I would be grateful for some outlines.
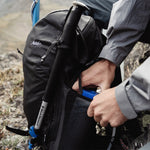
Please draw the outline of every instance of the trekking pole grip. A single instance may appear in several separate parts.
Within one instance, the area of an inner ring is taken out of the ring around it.
[[[63,33],[61,37],[61,41],[66,45],[71,45],[73,40],[72,40],[75,34],[76,29],[79,22],[80,18],[82,14],[85,10],[89,10],[89,8],[84,4],[80,2],[75,1],[74,3],[73,1],[73,6],[70,12],[66,21],[63,29]]]

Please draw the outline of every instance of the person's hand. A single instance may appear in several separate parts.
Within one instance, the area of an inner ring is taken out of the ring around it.
[[[99,86],[103,89],[102,90],[106,89],[110,87],[113,80],[114,80],[115,74],[116,65],[109,61],[104,59],[103,59],[99,61],[94,64],[86,70],[81,73],[82,88],[83,87],[85,87],[91,85]],[[74,84],[72,88],[73,89],[77,91],[79,90],[78,81],[78,79]]]
[[[97,123],[98,121],[102,127],[104,127],[108,125],[109,122],[112,127],[116,127],[123,124],[127,119],[122,113],[120,109],[116,100],[115,93],[115,88],[110,88],[112,89],[109,89],[102,91],[103,92],[99,94],[94,97],[93,100],[90,105],[88,109],[87,113],[89,117],[94,117],[94,119]]]

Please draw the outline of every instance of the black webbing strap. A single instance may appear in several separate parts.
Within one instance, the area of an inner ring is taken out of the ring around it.
[[[26,131],[18,129],[13,128],[6,126],[6,129],[9,131],[22,136],[29,136],[29,131],[28,130]]]

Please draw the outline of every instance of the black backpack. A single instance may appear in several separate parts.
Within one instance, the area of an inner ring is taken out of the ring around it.
[[[81,72],[97,61],[101,50],[105,42],[103,35],[101,33],[101,29],[97,25],[92,17],[88,16],[82,15],[76,28],[71,37],[67,37],[65,42],[69,45],[64,45],[62,38],[62,33],[65,32],[64,25],[71,22],[70,13],[73,10],[63,10],[61,11],[56,11],[49,14],[44,18],[42,19],[34,26],[27,39],[23,57],[24,83],[24,103],[23,103],[25,115],[26,115],[29,127],[34,126],[38,115],[43,97],[47,88],[48,80],[52,73],[54,74],[55,78],[52,85],[49,89],[48,97],[49,103],[39,132],[37,130],[38,137],[31,142],[35,145],[40,145],[43,149],[56,150],[106,150],[111,141],[111,127],[107,129],[108,136],[100,136],[95,133],[96,122],[87,116],[86,112],[91,100],[72,90],[72,86],[79,76]],[[56,59],[58,51],[65,51],[60,54],[63,55],[62,59],[59,63],[59,68],[57,72],[53,71],[55,59]],[[118,73],[112,85],[116,85],[121,82],[120,73]],[[69,51],[65,50],[69,48]]]
[[[29,126],[33,125],[35,122],[37,114],[38,113],[43,94],[50,74],[58,47],[61,46],[60,39],[68,11],[64,10],[65,11],[57,11],[51,13],[41,20],[34,26],[27,39],[23,57],[24,82],[24,109],[28,120]],[[67,86],[71,88],[72,85],[78,77],[81,71],[85,69],[86,65],[96,60],[102,48],[103,44],[102,38],[101,31],[98,27],[95,22],[91,17],[83,15],[80,20],[79,25],[77,28],[75,37],[72,40],[73,43],[72,50],[66,57],[67,61],[67,65],[65,69],[67,68],[66,77],[66,81]],[[60,75],[55,75],[59,77]]]

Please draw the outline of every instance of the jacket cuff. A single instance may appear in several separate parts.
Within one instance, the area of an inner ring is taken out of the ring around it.
[[[125,86],[128,81],[127,79],[126,81],[125,81],[116,87],[115,92],[116,99],[121,111],[122,111],[123,115],[128,119],[133,119],[137,117],[137,114],[134,109],[132,105],[133,104],[131,104],[126,92],[125,87]]]
[[[99,58],[103,58],[112,62],[117,66],[121,66],[120,65],[125,58],[125,57],[122,53],[118,52],[116,52],[117,50],[117,48],[114,48],[114,49],[108,45],[106,44],[103,48],[99,56],[97,57]]]

